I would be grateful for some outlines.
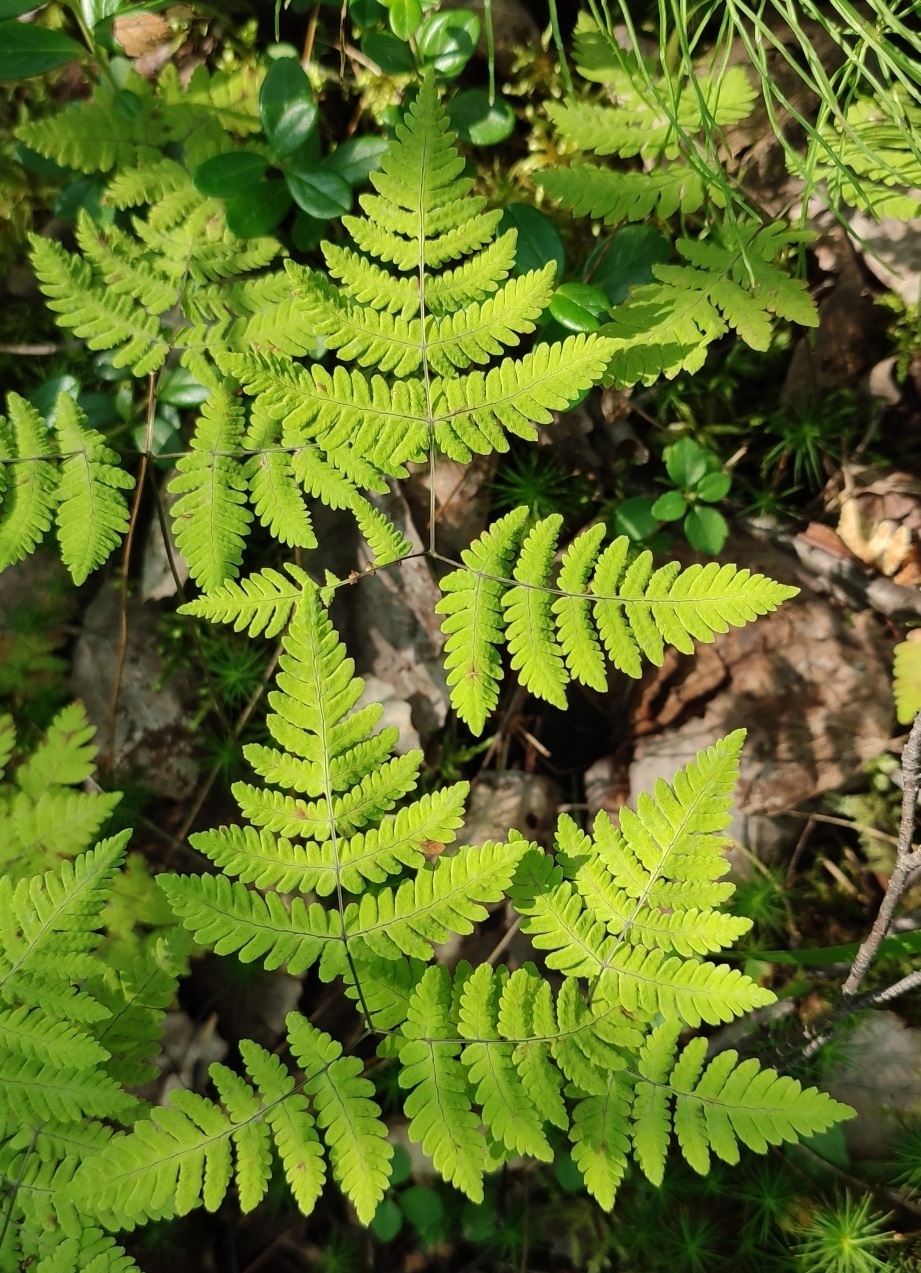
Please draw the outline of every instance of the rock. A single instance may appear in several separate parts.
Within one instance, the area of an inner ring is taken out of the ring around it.
[[[848,219],[849,229],[863,255],[866,266],[886,287],[897,293],[907,306],[917,305],[921,291],[921,218],[916,217],[905,221],[886,216],[877,221],[861,211],[852,211]]]
[[[114,724],[114,738],[109,739],[109,704],[119,656],[120,596],[114,588],[104,585],[85,613],[83,630],[75,646],[71,683],[73,693],[84,701],[89,718],[99,732],[98,740],[104,755],[110,748],[109,763],[116,770],[126,767],[136,773],[150,792],[172,799],[183,800],[195,791],[199,770],[193,755],[192,740],[187,731],[189,687],[176,675],[164,678],[163,664],[156,649],[156,609],[135,598],[127,601],[127,645]]]
[[[841,1035],[840,1044],[843,1055],[826,1077],[823,1086],[834,1098],[849,1104],[857,1110],[857,1117],[842,1124],[845,1139],[851,1158],[879,1160],[889,1158],[893,1141],[903,1128],[906,1121],[921,1117],[921,1030],[909,1026],[894,1012],[874,1010],[862,1015],[852,1029]]]
[[[491,485],[497,464],[497,456],[476,456],[469,465],[440,456],[435,471],[434,488],[437,550],[455,560],[486,527],[489,518]],[[419,466],[404,485],[403,490],[421,540],[428,544],[432,482],[428,465]]]
[[[361,675],[369,674],[392,688],[391,698],[409,704],[413,731],[425,743],[445,722],[449,704],[448,690],[440,656],[444,641],[434,609],[440,595],[429,561],[420,555],[361,579],[341,600],[348,611],[349,646]],[[398,492],[379,503],[385,513],[413,543],[414,550],[421,552],[423,545],[411,519],[407,503]]]
[[[483,773],[473,785],[468,801],[465,823],[458,833],[458,843],[479,845],[488,840],[504,841],[510,829],[516,829],[529,838],[545,845],[550,842],[555,824],[557,808],[563,796],[557,782],[543,775],[509,770]]]
[[[169,541],[168,550],[159,517],[154,517],[151,522],[144,547],[141,588],[141,596],[144,601],[159,601],[175,596],[177,592],[177,578],[182,585],[188,580],[190,573],[188,563],[177,547],[170,510],[178,496],[169,494],[166,488],[168,483],[175,474],[175,469],[160,485],[160,495]]]
[[[630,803],[661,776],[669,780],[701,750],[740,725],[749,729],[742,755],[736,805],[737,815],[730,834],[748,847],[776,850],[787,835],[777,817],[848,783],[867,761],[883,752],[889,742],[893,711],[890,679],[891,649],[878,632],[876,621],[867,611],[849,618],[829,602],[805,590],[773,613],[718,637],[712,644],[699,645],[693,657],[669,653],[662,667],[644,681],[633,716],[638,737],[629,774]],[[786,583],[808,582],[791,558],[767,545],[735,535],[722,557]],[[605,792],[596,778],[591,790],[595,807],[616,808],[624,799]],[[785,830],[795,842],[797,821],[790,819]]]
[[[395,754],[403,755],[410,751],[421,747],[420,738],[412,723],[411,709],[408,703],[397,697],[392,685],[374,676],[364,677],[366,687],[356,705],[356,709],[371,703],[378,703],[383,706],[384,712],[376,729],[380,730],[394,724],[399,730],[399,736],[395,748]]]

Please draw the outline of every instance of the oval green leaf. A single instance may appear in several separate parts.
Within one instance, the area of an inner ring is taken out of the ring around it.
[[[355,28],[359,31],[364,31],[385,21],[387,16],[387,8],[376,0],[351,0],[348,6],[348,14]]]
[[[679,491],[668,491],[661,495],[654,503],[651,510],[653,516],[662,521],[673,521],[678,520],[687,512],[688,506],[686,499]]]
[[[231,198],[263,180],[269,164],[261,155],[247,151],[236,151],[212,157],[196,168],[192,175],[196,189],[203,195],[219,198]]]
[[[475,13],[465,8],[440,12],[427,19],[417,35],[417,48],[423,66],[432,66],[440,79],[449,80],[459,75],[475,52],[480,34],[480,23]]]
[[[390,75],[412,74],[416,68],[414,55],[408,45],[389,32],[372,32],[363,38],[361,44],[362,53],[385,74]]]
[[[291,232],[292,243],[297,250],[304,253],[314,250],[323,239],[327,223],[325,219],[316,218],[301,210],[298,210]]]
[[[728,536],[729,528],[725,519],[719,511],[711,507],[696,505],[690,509],[684,522],[684,532],[689,544],[697,551],[708,556],[716,556],[722,549]]]
[[[82,46],[62,33],[27,23],[9,21],[0,23],[0,81],[16,80],[42,75],[85,55],[86,51]]]
[[[512,229],[518,232],[514,270],[519,275],[542,267],[550,261],[555,261],[558,276],[565,266],[565,253],[561,238],[553,222],[543,213],[527,204],[513,203],[505,208],[497,230],[500,234]]]
[[[260,182],[239,193],[227,201],[225,212],[227,225],[231,232],[242,238],[261,236],[275,229],[291,207],[291,197],[284,181],[276,179]]]
[[[272,64],[263,83],[259,98],[260,117],[264,131],[276,156],[284,158],[292,154],[304,144],[316,125],[318,114],[308,79],[299,62],[293,58],[280,58]]]
[[[322,169],[310,174],[299,174],[287,173],[285,178],[290,192],[298,206],[313,217],[324,219],[339,217],[351,209],[353,198],[352,189],[344,179],[336,173]]]
[[[487,90],[474,89],[458,94],[449,105],[449,116],[452,127],[461,139],[478,146],[486,146],[498,144],[508,139],[514,131],[516,120],[513,110],[505,98],[498,96],[491,104]]]
[[[696,492],[698,499],[711,503],[715,503],[725,498],[730,489],[732,480],[730,475],[722,472],[709,472],[697,483]]]
[[[380,1242],[391,1242],[400,1231],[403,1221],[402,1211],[392,1199],[384,1199],[379,1205],[369,1224],[370,1231]]]
[[[668,475],[676,487],[685,491],[694,488],[712,466],[713,455],[689,437],[685,437],[666,448],[664,455]]]
[[[323,160],[322,167],[326,170],[335,173],[352,186],[366,182],[371,173],[380,168],[381,160],[389,145],[386,139],[381,137],[366,136],[353,139],[344,143]]]
[[[626,535],[632,542],[640,542],[646,539],[656,531],[659,525],[659,519],[653,515],[652,510],[655,500],[644,496],[636,496],[628,499],[619,504],[614,512],[613,529],[616,535]]]
[[[0,20],[14,18],[31,11],[37,7],[35,0],[0,0]]]
[[[389,10],[389,24],[394,36],[403,41],[410,41],[418,29],[423,17],[423,11],[420,0],[390,0],[387,6]]]
[[[550,304],[550,312],[557,321],[570,332],[585,332],[596,331],[600,326],[600,319],[608,315],[609,307],[607,298],[599,289],[583,283],[572,282],[561,285],[557,290]]]

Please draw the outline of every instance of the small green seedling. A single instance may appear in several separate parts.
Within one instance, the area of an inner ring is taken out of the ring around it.
[[[714,556],[720,552],[728,535],[728,525],[725,518],[713,505],[725,498],[731,486],[731,477],[722,470],[719,456],[686,436],[666,449],[664,455],[667,474],[674,488],[663,493],[651,505],[650,513],[661,522],[683,521],[684,534],[691,546],[703,554]]]

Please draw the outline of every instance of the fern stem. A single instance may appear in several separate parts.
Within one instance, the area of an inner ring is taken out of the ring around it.
[[[549,15],[553,40],[559,59],[562,78],[570,96],[574,96],[574,87],[563,42],[557,6],[557,0],[549,0]]]

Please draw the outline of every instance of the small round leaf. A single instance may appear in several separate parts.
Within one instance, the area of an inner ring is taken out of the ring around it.
[[[235,151],[212,157],[197,167],[192,175],[197,190],[204,195],[217,198],[231,198],[263,180],[269,164],[261,155],[247,151]]]
[[[316,125],[318,116],[309,81],[299,62],[294,58],[284,57],[273,62],[260,89],[259,107],[262,126],[276,156],[282,159],[292,154],[304,144]]]
[[[449,104],[449,116],[451,125],[461,139],[478,146],[496,145],[508,139],[514,131],[516,120],[513,110],[505,98],[498,96],[491,104],[487,90],[474,89],[458,94]]]
[[[275,179],[254,184],[227,201],[225,211],[227,225],[233,234],[243,238],[265,235],[275,229],[291,207],[291,198],[284,181]]]
[[[728,536],[729,528],[725,519],[719,511],[707,506],[696,505],[690,509],[684,522],[684,532],[689,544],[697,551],[708,556],[716,556],[722,549]]]
[[[674,521],[679,519],[686,513],[688,506],[687,501],[679,491],[668,491],[659,497],[653,505],[651,511],[653,516],[662,521]]]
[[[712,466],[713,455],[689,437],[685,437],[667,447],[664,454],[667,472],[675,486],[682,490],[689,490],[695,487]]]
[[[567,283],[558,288],[550,304],[550,313],[563,327],[572,332],[586,332],[597,331],[600,326],[599,319],[607,314],[609,307],[604,293],[585,283]]]
[[[398,1205],[391,1199],[385,1198],[379,1205],[369,1225],[371,1231],[377,1239],[383,1242],[390,1242],[396,1237],[402,1227],[403,1221],[403,1216]]]
[[[313,217],[324,219],[339,217],[350,210],[353,200],[352,188],[343,178],[334,172],[322,169],[310,174],[285,174],[288,188],[298,206]]]
[[[698,499],[711,503],[716,503],[723,499],[728,493],[732,483],[731,475],[721,472],[709,472],[697,483],[696,492]]]
[[[355,28],[361,32],[383,22],[387,16],[387,8],[376,0],[351,0],[348,6],[348,14]]]
[[[560,235],[552,221],[543,213],[527,204],[513,203],[506,206],[499,224],[498,233],[502,234],[513,228],[518,232],[514,270],[519,275],[542,267],[550,261],[555,261],[558,275],[565,265],[565,253]]]
[[[461,72],[475,52],[480,35],[480,23],[475,13],[466,9],[454,9],[439,12],[427,19],[417,35],[417,47],[423,66],[432,66],[439,78],[447,80],[455,78]]]
[[[653,515],[652,510],[655,501],[646,496],[636,496],[619,503],[614,513],[613,528],[617,535],[625,535],[634,542],[640,542],[646,539],[658,529],[659,519]]]
[[[584,278],[603,291],[612,305],[619,304],[626,299],[631,287],[654,281],[653,265],[667,262],[671,254],[671,249],[666,239],[652,226],[630,225],[599,241],[586,262],[583,273]]]

